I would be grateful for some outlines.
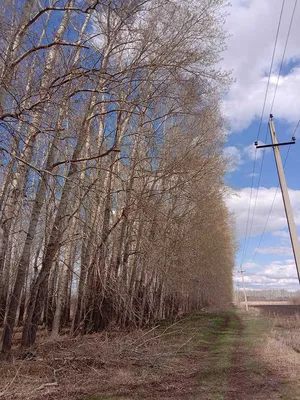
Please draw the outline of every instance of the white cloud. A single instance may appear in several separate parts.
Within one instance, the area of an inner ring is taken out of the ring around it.
[[[261,187],[258,192],[257,201],[256,198],[256,190],[253,188],[250,212],[250,226],[256,200],[256,205],[253,220],[251,236],[259,235],[263,230],[277,189],[275,188],[267,188]],[[226,199],[229,210],[235,215],[237,232],[239,238],[244,237],[247,223],[251,188],[244,188],[231,193]],[[266,230],[266,232],[275,232],[287,228],[287,223],[281,195],[278,190]],[[290,197],[296,224],[300,227],[300,190],[293,190],[289,189],[289,193]]]
[[[233,0],[229,16],[226,23],[226,27],[230,36],[228,43],[228,48],[224,55],[224,67],[233,71],[234,82],[223,104],[223,111],[230,120],[232,129],[236,131],[244,129],[256,118],[260,118],[265,94],[277,27],[282,1],[278,0]],[[299,119],[300,101],[299,93],[300,79],[300,69],[298,65],[292,70],[280,78],[273,110],[275,117],[284,119],[291,123],[295,123]],[[274,92],[294,2],[285,2],[285,6],[274,61],[272,75],[270,81],[269,94],[266,105],[265,116],[268,117]],[[286,53],[286,61],[300,61],[299,37],[300,33],[300,7],[298,7],[295,14],[294,21],[290,35]]]
[[[252,144],[244,148],[244,153],[252,160],[259,158],[262,153],[262,152],[257,151],[257,150],[254,144]]]
[[[290,244],[290,235],[288,231],[282,230],[283,231],[278,231],[272,232],[272,235],[275,236],[279,237],[282,245],[283,243],[285,246],[288,241]],[[298,237],[299,243],[300,241],[300,234]]]
[[[284,239],[289,238],[289,232],[282,230],[278,230],[280,231],[276,231],[272,232],[273,237],[274,236],[277,236],[282,238]]]
[[[245,283],[246,288],[251,288],[272,289],[279,288],[286,289],[291,288],[294,284],[297,288],[299,286],[299,282],[297,277],[293,278],[271,278],[266,276],[262,276],[254,275],[252,276],[246,276],[244,277]],[[234,282],[241,282],[241,278],[240,277],[236,277]]]
[[[278,288],[287,289],[296,286],[298,289],[298,280],[296,268],[295,264],[293,260],[288,259],[284,261],[275,261],[267,265],[259,270],[255,272],[250,270],[246,270],[244,277],[245,283],[247,288],[265,288],[263,289]],[[235,282],[241,282],[242,279],[241,276],[236,276],[234,279]]]
[[[251,269],[259,267],[259,264],[252,262],[247,262],[243,264],[243,268],[246,269],[244,270]]]
[[[286,261],[279,263],[280,262],[270,264],[270,265],[263,269],[259,274],[262,276],[268,277],[274,279],[297,279],[297,275],[296,268],[294,261],[290,260],[286,260]]]
[[[293,252],[292,247],[288,246],[272,246],[270,247],[265,247],[259,248],[257,249],[257,253],[262,254],[268,254],[284,256],[289,256],[293,255]]]
[[[243,163],[241,152],[239,149],[233,146],[227,146],[229,147],[225,147],[223,153],[224,155],[227,160],[227,167],[229,172],[232,172],[236,170],[238,166],[239,165]]]
[[[243,150],[243,151],[250,160],[261,159],[265,150],[265,152],[270,152],[270,149],[265,149],[264,151],[261,149],[256,149],[255,145],[254,144],[250,144],[252,145],[246,146]],[[265,143],[258,141],[258,145],[264,145]]]

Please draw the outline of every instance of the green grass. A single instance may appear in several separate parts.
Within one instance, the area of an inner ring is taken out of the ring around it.
[[[244,344],[249,351],[261,344],[265,340],[266,336],[270,333],[272,326],[272,320],[265,318],[260,318],[254,317],[250,315],[246,314],[242,315],[244,326]]]
[[[233,351],[237,336],[238,330],[237,322],[235,314],[232,312],[227,312],[220,315],[213,319],[211,328],[207,333],[208,335],[207,340],[211,342],[209,350],[206,356],[206,361],[199,377],[199,384],[204,391],[210,393],[212,400],[223,400],[226,394],[228,386],[228,378],[232,362]]]

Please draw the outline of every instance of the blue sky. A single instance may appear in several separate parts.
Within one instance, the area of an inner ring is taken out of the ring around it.
[[[230,210],[234,213],[239,248],[235,267],[239,267],[242,260],[247,288],[283,289],[298,290],[299,286],[280,190],[275,197],[278,180],[272,148],[266,152],[263,159],[263,149],[257,150],[255,174],[252,179],[255,151],[254,142],[257,138],[278,22],[283,0],[233,0],[227,20],[227,29],[230,36],[227,50],[224,55],[224,66],[233,71],[234,82],[223,103],[223,112],[231,123],[225,153],[230,161],[230,171],[226,177],[226,182],[232,189],[227,201]],[[300,116],[300,3],[296,9],[286,51],[284,63],[279,79],[274,105],[272,111],[279,141],[290,141]],[[294,5],[294,0],[285,1],[263,120],[260,131],[259,140],[264,143],[267,132],[267,143],[270,143],[270,136],[267,130],[267,124]],[[299,139],[290,149],[285,169],[288,186],[299,236],[300,230],[300,126],[295,136]],[[249,225],[251,229],[250,239],[245,240],[252,181],[253,185]],[[283,146],[281,153],[284,162],[288,148]],[[274,197],[274,205],[267,225],[267,220]],[[262,158],[264,162],[259,183]],[[264,227],[265,233],[259,246]],[[235,277],[236,282],[241,278]]]

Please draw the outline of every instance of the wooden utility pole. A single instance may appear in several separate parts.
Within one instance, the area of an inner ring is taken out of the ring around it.
[[[237,284],[236,299],[236,305],[239,306],[240,302],[240,295],[239,297],[240,286],[238,282]]]
[[[296,227],[293,215],[288,191],[282,162],[279,147],[284,145],[288,145],[295,144],[295,137],[292,138],[292,142],[278,143],[275,127],[273,120],[273,114],[270,115],[269,125],[272,143],[271,145],[264,145],[258,146],[257,141],[255,144],[257,148],[261,148],[272,147],[274,152],[278,175],[281,189],[284,206],[291,240],[294,256],[298,277],[300,283],[300,249]]]
[[[245,272],[241,267],[240,271],[242,278],[243,289],[244,295],[245,306],[247,313],[249,309],[248,307],[248,303],[246,291],[245,287],[244,276],[244,272]]]

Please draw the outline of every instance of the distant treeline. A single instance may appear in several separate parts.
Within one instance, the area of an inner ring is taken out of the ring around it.
[[[246,290],[247,297],[249,301],[253,300],[257,301],[261,301],[282,300],[289,300],[292,298],[300,297],[300,291],[290,291],[283,289],[274,289],[270,290]]]

